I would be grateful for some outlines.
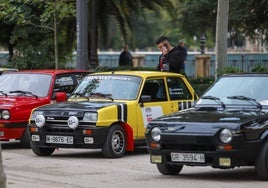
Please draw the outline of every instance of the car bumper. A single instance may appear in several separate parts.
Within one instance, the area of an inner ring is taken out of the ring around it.
[[[176,139],[169,143],[167,142],[158,144],[158,147],[151,147],[157,144],[151,144],[147,137],[148,150],[151,155],[151,163],[161,163],[182,165],[197,166],[211,166],[215,168],[233,168],[237,166],[249,166],[254,165],[255,160],[262,143],[263,142],[259,140],[255,141],[245,141],[242,136],[238,136],[233,139],[233,144],[225,145],[218,143],[211,137],[198,137],[190,136],[186,138],[184,137],[184,141],[178,142],[183,139],[176,137]],[[187,156],[183,159],[182,157],[179,161],[174,161],[171,156],[171,153],[182,156]],[[203,156],[205,161],[201,161],[188,160],[187,157],[193,158],[196,156]]]
[[[4,123],[0,122],[0,140],[5,141],[3,140],[7,141],[13,139],[20,139],[22,136],[24,132],[27,125],[27,123],[25,122],[12,122]]]
[[[58,127],[58,126],[46,128],[38,128],[34,126],[29,125],[28,128],[30,129],[30,133],[31,147],[47,147],[70,148],[88,148],[95,149],[102,148],[102,147],[106,140],[109,129],[109,127],[81,127],[74,129],[73,129],[66,127]]]

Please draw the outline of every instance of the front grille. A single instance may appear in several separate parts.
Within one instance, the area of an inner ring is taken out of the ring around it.
[[[46,132],[49,133],[62,133],[73,134],[74,132],[74,130],[69,128],[70,129],[64,128],[65,129],[61,128],[54,128],[50,127],[46,129]]]
[[[161,145],[162,149],[170,150],[174,150],[174,151],[178,150],[183,151],[195,151],[200,152],[204,151],[202,152],[209,151],[216,151],[216,146],[212,145],[196,145],[188,144],[190,145],[178,144],[165,144]]]

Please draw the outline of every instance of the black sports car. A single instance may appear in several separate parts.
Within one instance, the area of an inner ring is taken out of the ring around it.
[[[148,124],[146,131],[146,139],[151,162],[157,165],[159,172],[165,175],[172,175],[179,174],[184,165],[193,166],[209,166],[222,169],[232,168],[242,166],[255,166],[256,174],[259,179],[268,180],[268,89],[267,85],[268,81],[268,74],[232,74],[223,76],[206,91],[192,108],[167,115],[155,119]]]

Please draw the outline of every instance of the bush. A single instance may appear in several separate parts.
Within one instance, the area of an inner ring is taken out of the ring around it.
[[[199,97],[200,96],[214,83],[214,78],[212,77],[206,77],[202,78],[188,78],[188,79],[190,83]]]

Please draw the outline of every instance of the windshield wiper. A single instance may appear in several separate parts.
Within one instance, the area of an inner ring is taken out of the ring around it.
[[[255,105],[260,109],[262,109],[262,105],[258,102],[257,103],[256,99],[248,97],[242,96],[231,96],[227,97],[229,99],[233,99],[247,101],[252,104]]]
[[[7,94],[2,91],[0,91],[0,93],[6,96],[7,98]]]
[[[202,99],[213,100],[217,102],[217,103],[221,105],[222,108],[225,108],[225,104],[220,100],[220,98],[213,96],[205,96],[200,99]]]
[[[27,95],[31,95],[37,98],[38,98],[38,96],[32,93],[33,92],[19,90],[15,90],[13,91],[9,91],[9,93],[20,93],[25,95],[29,94]]]
[[[89,101],[89,97],[85,96],[84,94],[80,93],[76,92],[78,93],[73,93],[72,96],[75,95],[80,97],[85,98]]]
[[[107,98],[111,100],[115,100],[111,97],[111,94],[106,94],[98,92],[94,92],[96,93],[92,93],[89,95],[94,95],[99,96],[105,98]]]

